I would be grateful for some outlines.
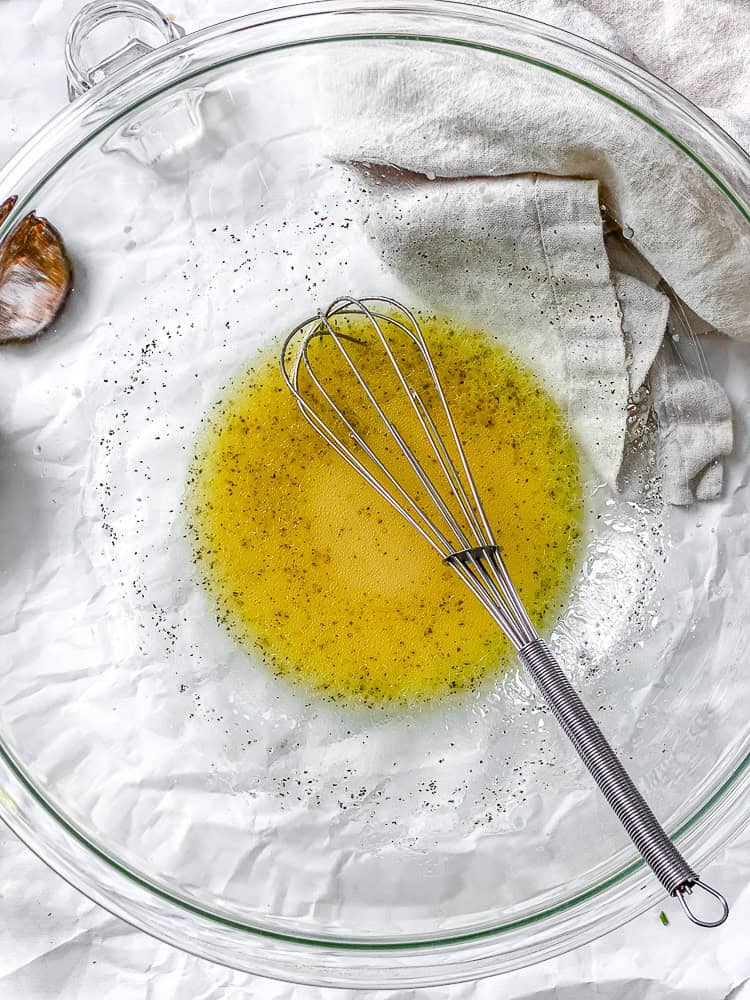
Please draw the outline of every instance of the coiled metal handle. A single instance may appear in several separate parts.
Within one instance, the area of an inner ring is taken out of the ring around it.
[[[519,649],[519,657],[533,677],[553,713],[641,855],[669,894],[678,897],[690,919],[702,926],[717,926],[725,921],[729,911],[725,898],[720,893],[704,884],[682,856],[663,829],[542,639],[538,638]],[[723,909],[719,918],[711,920],[699,919],[686,904],[685,895],[691,893],[694,887],[700,887],[720,901]]]

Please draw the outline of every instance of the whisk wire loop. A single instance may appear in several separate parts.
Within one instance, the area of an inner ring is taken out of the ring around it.
[[[328,333],[334,337],[335,343],[359,385],[378,414],[392,439],[396,442],[403,456],[461,546],[469,547],[471,543],[458,520],[435,486],[421,463],[388,416],[346,348],[344,339],[337,335],[327,314],[320,314],[320,321]],[[389,342],[383,331],[383,325],[387,323],[397,328],[408,336],[424,356],[426,348],[415,318],[409,314],[412,325],[412,330],[396,319],[380,313],[372,313],[363,300],[361,307],[386,355],[395,374],[412,407],[433,451],[445,473],[449,477],[442,453],[425,419],[426,410],[417,392],[410,386]],[[344,300],[348,304],[352,304],[354,300]],[[344,310],[340,309],[335,312],[340,315]],[[449,551],[453,548],[446,542]]]

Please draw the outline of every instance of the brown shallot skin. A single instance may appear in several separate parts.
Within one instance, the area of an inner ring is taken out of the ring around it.
[[[0,246],[0,345],[29,341],[45,331],[54,323],[64,306],[72,285],[73,269],[60,234],[46,219],[36,216],[33,212],[26,215]],[[15,196],[5,200],[0,206],[0,224],[6,219],[17,200]]]

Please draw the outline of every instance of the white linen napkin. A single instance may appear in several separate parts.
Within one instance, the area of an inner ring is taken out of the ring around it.
[[[748,248],[735,239],[736,227],[727,226],[727,199],[688,158],[667,140],[645,143],[644,126],[621,111],[602,121],[602,98],[540,78],[537,96],[521,93],[513,77],[477,56],[457,59],[429,48],[406,61],[395,44],[379,58],[344,74],[351,85],[322,97],[331,112],[330,156],[350,166],[365,191],[367,229],[383,259],[416,294],[472,323],[490,327],[539,373],[568,416],[598,475],[615,486],[626,449],[628,405],[647,378],[660,433],[659,464],[665,498],[679,505],[720,495],[722,458],[732,450],[732,412],[722,388],[701,371],[691,372],[660,349],[669,326],[670,304],[684,300],[699,332],[713,330],[750,340],[750,314],[746,308]],[[644,264],[617,272],[622,255],[610,233],[605,243],[602,210]]]

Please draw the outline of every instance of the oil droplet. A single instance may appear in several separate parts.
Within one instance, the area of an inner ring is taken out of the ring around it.
[[[186,502],[198,578],[206,586],[221,623],[274,672],[327,699],[368,706],[407,707],[476,687],[494,677],[511,659],[512,649],[480,604],[426,542],[308,426],[283,383],[275,347],[236,378],[208,414],[191,469]],[[529,372],[487,336],[440,319],[423,319],[423,328],[463,440],[482,499],[511,574],[533,620],[544,629],[558,617],[577,566],[582,535],[582,488],[576,444],[558,408]],[[411,433],[414,414],[391,369],[364,351],[358,361],[375,391],[392,400],[399,430]],[[329,349],[315,360],[319,377],[340,378],[340,354]],[[372,410],[366,434],[384,432]],[[348,332],[357,337],[356,319]]]

